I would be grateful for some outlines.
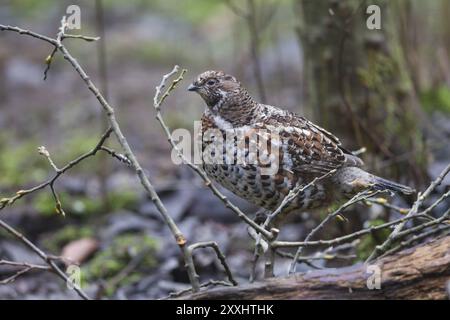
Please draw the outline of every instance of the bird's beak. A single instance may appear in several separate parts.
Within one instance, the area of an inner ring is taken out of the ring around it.
[[[187,90],[189,91],[193,91],[194,92],[200,89],[199,88],[199,87],[193,84],[189,85],[189,86]]]

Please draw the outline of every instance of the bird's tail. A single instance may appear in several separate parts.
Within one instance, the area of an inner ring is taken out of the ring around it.
[[[415,189],[392,181],[384,179],[380,177],[374,176],[374,181],[373,188],[376,190],[381,190],[379,191],[388,190],[396,192],[399,192],[407,195],[415,193]]]

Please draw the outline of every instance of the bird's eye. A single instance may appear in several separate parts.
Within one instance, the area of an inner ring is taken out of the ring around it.
[[[215,80],[211,79],[207,81],[207,85],[210,86],[214,85],[216,82]]]

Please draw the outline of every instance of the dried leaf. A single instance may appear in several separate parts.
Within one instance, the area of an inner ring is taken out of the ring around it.
[[[85,261],[88,257],[98,249],[99,245],[98,240],[91,238],[82,238],[68,243],[62,250],[61,256],[66,263],[70,264],[74,262],[77,263],[81,263]]]

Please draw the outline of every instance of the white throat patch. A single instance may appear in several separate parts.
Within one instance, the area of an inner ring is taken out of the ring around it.
[[[219,115],[213,115],[213,117],[214,121],[219,128],[219,129],[224,130],[228,130],[233,129],[233,125],[228,121],[224,119]]]

